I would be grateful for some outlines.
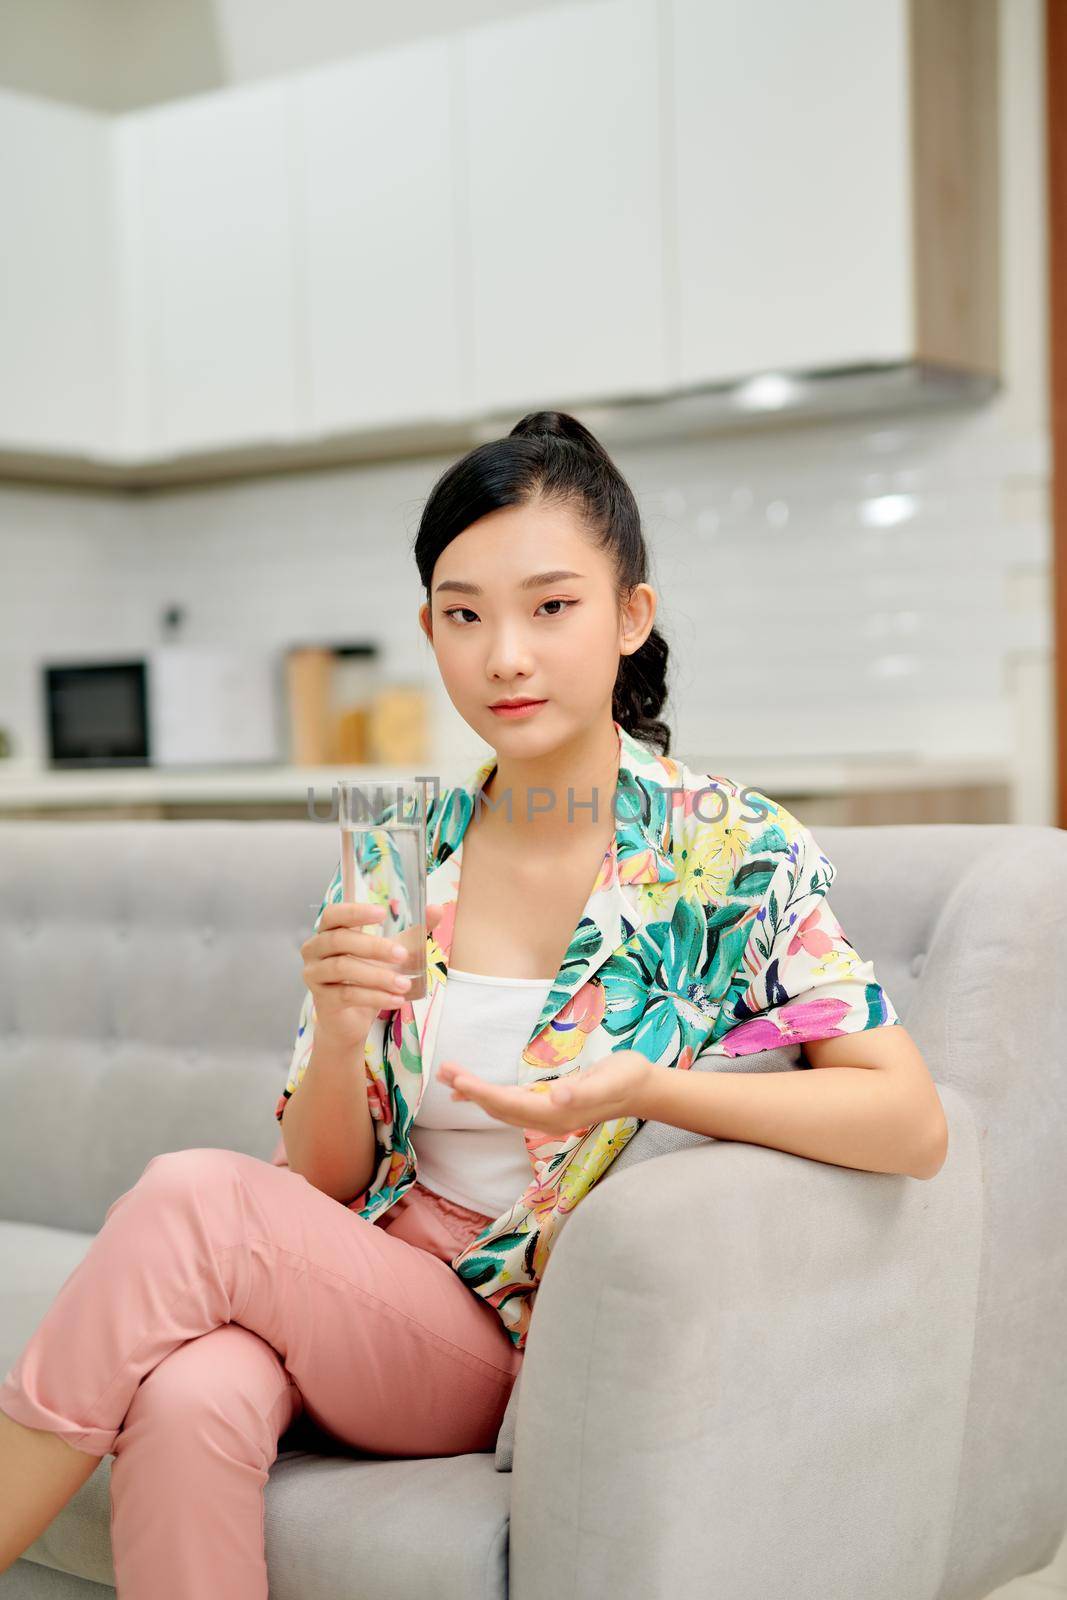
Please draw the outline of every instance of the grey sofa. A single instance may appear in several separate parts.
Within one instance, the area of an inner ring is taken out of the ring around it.
[[[1052,1561],[1067,1524],[1067,838],[1051,828],[963,825],[816,830],[839,871],[831,901],[850,938],[875,966],[935,1075],[950,1124],[949,1159],[933,1181],[862,1172],[647,1123],[571,1218],[544,1277],[515,1400],[514,1470],[490,1453],[404,1463],[360,1458],[300,1421],[283,1439],[265,1491],[267,1550],[273,1600],[498,1600],[654,1600],[682,1595],[738,1600],[923,1600],[978,1596]],[[192,1146],[226,1146],[270,1159],[279,1149],[273,1106],[284,1082],[302,993],[299,950],[337,859],[334,827],[314,822],[0,822],[0,1371],[10,1366],[118,1194],[132,1184],[155,1152]],[[109,1457],[0,1582],[0,1599],[85,1600],[114,1593],[109,1540]],[[797,1059],[778,1050],[726,1066],[729,1070],[779,1070]]]

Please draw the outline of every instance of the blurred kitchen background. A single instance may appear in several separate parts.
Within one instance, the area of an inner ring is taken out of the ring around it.
[[[1057,755],[1046,14],[1043,0],[397,0],[386,8],[324,0],[5,0],[0,28],[0,815],[299,817],[345,773],[434,774],[455,782],[487,751],[449,704],[415,615],[423,598],[411,553],[422,502],[444,464],[537,407],[571,409],[602,438],[638,494],[670,653],[672,755],[781,798],[809,822],[1065,822]]]

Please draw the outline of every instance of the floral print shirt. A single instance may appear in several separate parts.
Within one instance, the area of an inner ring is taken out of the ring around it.
[[[826,897],[836,871],[808,829],[782,805],[725,777],[712,777],[646,748],[616,721],[619,751],[615,830],[552,986],[517,1065],[517,1083],[539,1093],[617,1050],[635,1049],[659,1066],[687,1071],[692,1065],[894,1024],[901,1021],[872,968],[849,942]],[[425,1084],[421,1062],[433,1060],[462,871],[463,838],[479,793],[497,765],[493,755],[478,767],[470,783],[436,793],[427,811],[427,902],[446,907],[427,943],[428,993],[378,1013],[365,1046],[365,1081],[380,1157],[370,1184],[348,1207],[370,1221],[382,1216],[414,1183],[418,1168],[410,1134]],[[524,1348],[540,1279],[567,1218],[642,1124],[629,1115],[555,1136],[532,1127],[522,1130],[530,1160],[530,1181],[508,1210],[491,1222],[452,1259],[453,1271],[496,1310],[516,1348]],[[303,1003],[287,1082],[275,1108],[278,1121],[308,1066],[314,1039],[315,1010],[310,990]],[[387,862],[378,881],[370,880],[368,899],[388,898]],[[320,908],[341,898],[340,863]]]

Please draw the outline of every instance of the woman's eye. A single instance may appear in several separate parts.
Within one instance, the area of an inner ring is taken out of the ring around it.
[[[466,626],[469,624],[458,621],[461,614],[472,617],[476,617],[476,613],[466,607],[457,607],[444,611],[445,616],[456,621],[458,626]],[[561,599],[553,599],[542,603],[540,609],[545,606],[572,607],[579,602]],[[556,611],[550,614],[555,617],[562,615],[562,611]]]

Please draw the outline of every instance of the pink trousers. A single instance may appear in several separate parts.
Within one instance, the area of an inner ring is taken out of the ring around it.
[[[118,1600],[267,1600],[263,1491],[281,1437],[302,1413],[341,1443],[375,1456],[428,1457],[491,1451],[522,1359],[494,1309],[463,1283],[447,1262],[489,1218],[439,1197],[417,1183],[374,1224],[324,1194],[286,1166],[222,1148],[193,1148],[154,1156],[136,1183],[115,1200],[85,1256],[68,1277],[0,1388],[0,1409],[19,1423],[50,1431],[92,1455],[114,1454],[110,1480],[112,1552]]]

